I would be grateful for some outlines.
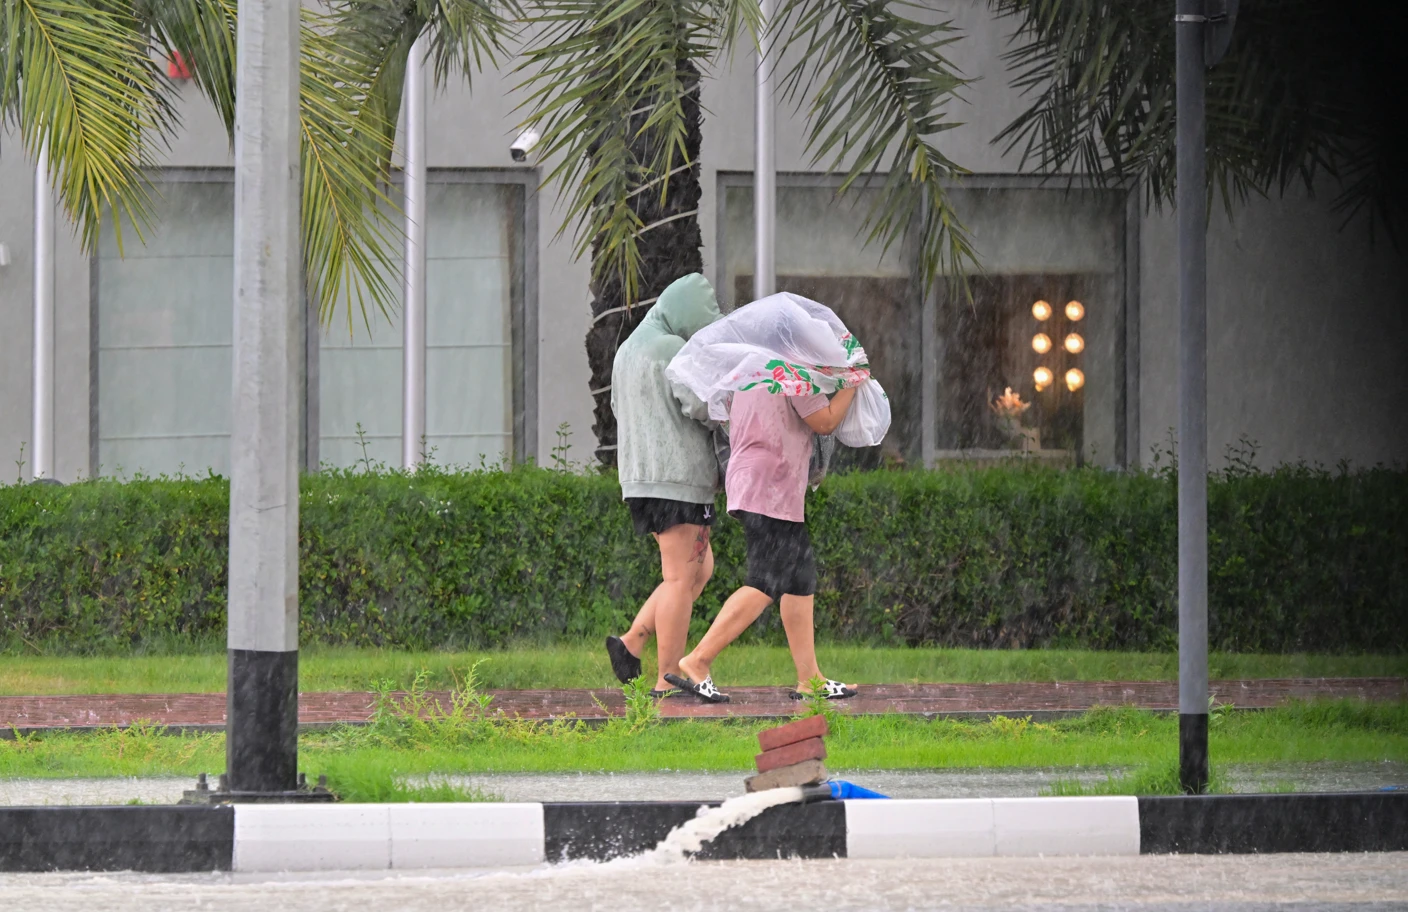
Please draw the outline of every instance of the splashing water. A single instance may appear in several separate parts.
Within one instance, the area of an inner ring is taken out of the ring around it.
[[[701,807],[695,818],[675,828],[654,849],[639,856],[640,860],[667,864],[687,861],[689,855],[700,852],[704,845],[729,829],[743,824],[770,808],[784,804],[803,802],[804,793],[800,786],[765,790],[728,799],[716,807]]]

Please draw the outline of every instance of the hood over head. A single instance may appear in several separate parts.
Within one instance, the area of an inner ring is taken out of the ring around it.
[[[722,317],[712,286],[702,273],[693,273],[675,280],[664,290],[645,320],[657,322],[669,332],[688,340],[693,334]]]

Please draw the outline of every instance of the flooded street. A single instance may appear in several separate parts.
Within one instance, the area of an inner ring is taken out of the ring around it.
[[[1223,910],[1239,912],[1276,909],[1383,910],[1408,908],[1408,854],[1352,855],[1160,856],[1109,858],[726,862],[659,863],[639,860],[548,867],[512,872],[440,872],[411,875],[90,875],[70,874],[0,875],[0,908],[119,912],[198,909],[297,912],[380,909],[414,912],[469,908],[511,912],[546,909],[624,912],[735,912],[803,908],[827,912],[940,909],[1067,910]]]
[[[639,773],[600,772],[494,773],[408,777],[409,784],[422,785],[430,781],[477,788],[486,794],[509,802],[647,800],[663,801],[720,800],[741,793],[745,771],[706,772],[671,770]],[[1097,767],[1002,769],[836,770],[832,775],[896,798],[1035,797],[1052,788],[1059,781],[1095,786],[1123,770]],[[1225,776],[1232,791],[1240,793],[1293,790],[1303,792],[1372,791],[1388,786],[1408,787],[1408,762],[1348,763],[1284,763],[1226,767]],[[0,779],[0,806],[65,804],[174,803],[194,784],[191,778]]]

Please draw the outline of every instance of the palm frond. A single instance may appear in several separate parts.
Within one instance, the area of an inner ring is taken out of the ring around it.
[[[1319,0],[1242,0],[1231,46],[1224,60],[1208,71],[1206,98],[1208,193],[1218,195],[1229,210],[1249,195],[1283,191],[1295,181],[1311,187],[1320,175],[1348,180],[1340,203],[1353,210],[1369,204],[1386,220],[1403,211],[1402,191],[1389,192],[1381,182],[1357,178],[1375,173],[1393,146],[1377,128],[1387,115],[1370,100],[1397,68],[1395,37],[1376,42],[1372,33],[1399,34],[1373,12]],[[1107,182],[1139,182],[1152,202],[1172,202],[1175,188],[1175,38],[1170,4],[1164,0],[989,0],[998,14],[1018,20],[1013,44],[1005,56],[1016,85],[1032,97],[1031,105],[995,138],[1049,174],[1078,171]]]
[[[642,260],[639,236],[655,227],[641,220],[639,195],[656,192],[662,204],[676,169],[698,167],[686,150],[687,108],[699,87],[693,64],[710,56],[718,47],[719,23],[703,5],[654,2],[650,0],[563,0],[538,4],[533,21],[541,41],[528,48],[518,70],[530,95],[520,108],[542,133],[538,154],[557,163],[543,183],[557,183],[566,214],[558,235],[576,225],[575,252],[579,257],[594,248],[593,279],[619,281],[627,307],[639,299]],[[735,3],[741,21],[751,4]]]
[[[148,50],[147,36],[130,3],[57,0],[0,0],[0,117],[17,120],[24,146],[32,156],[47,143],[51,176],[61,206],[78,229],[85,249],[94,250],[107,212],[113,212],[119,246],[123,216],[140,232],[150,218],[150,189],[143,170],[152,164],[150,140],[168,135],[176,117],[160,92],[163,78]]]
[[[179,53],[186,62],[199,89],[213,105],[229,133],[233,135],[235,119],[235,80],[237,0],[137,0],[132,5],[135,13],[150,35],[157,50],[168,59]]]
[[[302,237],[304,266],[309,288],[324,323],[330,323],[339,301],[347,297],[349,331],[353,320],[351,303],[355,301],[364,323],[369,323],[365,299],[369,298],[383,315],[390,315],[399,299],[399,291],[385,277],[399,275],[401,228],[385,189],[385,166],[390,160],[395,125],[376,121],[366,76],[373,61],[340,43],[332,21],[305,10],[302,40],[300,100],[302,188]]]
[[[782,96],[806,113],[808,128],[806,142],[815,162],[824,162],[830,171],[843,174],[842,193],[853,187],[874,185],[870,177],[885,168],[878,195],[866,218],[867,243],[879,242],[882,253],[906,234],[917,216],[920,220],[919,249],[926,283],[945,272],[957,283],[977,264],[967,233],[949,201],[944,185],[968,172],[944,155],[934,141],[942,132],[958,125],[946,118],[945,106],[967,83],[943,54],[959,36],[950,22],[931,24],[909,18],[901,11],[910,4],[872,0],[786,0],[773,28],[798,61],[781,79]]]
[[[505,13],[518,9],[514,0],[336,0],[319,20],[315,36],[305,32],[305,67],[311,58],[315,72],[304,71],[305,151],[305,239],[310,275],[321,275],[320,312],[325,322],[330,321],[341,290],[348,289],[360,304],[364,291],[386,315],[400,296],[384,277],[400,275],[398,243],[404,238],[397,206],[381,189],[389,175],[409,59],[414,44],[423,33],[429,35],[429,58],[438,85],[457,72],[469,81],[477,68],[495,63],[510,23]],[[313,89],[329,84],[349,88],[314,103]],[[358,195],[369,214],[360,221],[353,217]],[[306,185],[311,168],[325,188],[320,190]],[[339,144],[326,155],[320,152],[333,137]],[[310,204],[319,224],[309,224]],[[367,310],[361,306],[361,318],[367,323]],[[350,331],[354,314],[347,313]]]

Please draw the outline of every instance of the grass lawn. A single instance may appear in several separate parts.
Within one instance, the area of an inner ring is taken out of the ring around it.
[[[569,723],[494,722],[472,711],[419,721],[389,712],[367,727],[344,727],[301,735],[301,767],[311,774],[327,773],[334,789],[355,800],[471,800],[476,796],[442,785],[419,791],[397,783],[398,778],[415,774],[532,771],[748,770],[757,750],[756,731],[773,723],[702,720],[662,723],[640,706],[629,716],[598,727]],[[828,742],[828,765],[838,769],[1070,767],[1122,767],[1137,770],[1127,787],[1139,791],[1167,789],[1177,750],[1177,717],[1128,708],[1101,708],[1047,725],[1005,717],[986,722],[946,720],[931,722],[901,716],[838,718]],[[1210,742],[1213,765],[1282,762],[1408,760],[1408,704],[1373,704],[1350,701],[1299,704],[1262,712],[1222,711],[1213,716]],[[173,735],[140,728],[82,733],[57,733],[0,741],[0,777],[191,776],[224,768],[223,734]]]
[[[447,690],[477,661],[481,687],[496,689],[617,687],[602,648],[594,644],[579,646],[533,646],[493,651],[419,653],[347,648],[309,648],[300,655],[300,689],[370,691],[381,681],[406,690],[420,670],[428,672],[428,687]],[[878,648],[823,644],[818,650],[823,670],[831,677],[853,683],[1066,681],[1087,680],[1174,680],[1178,661],[1173,653],[1138,653],[1067,650],[993,650]],[[225,690],[226,655],[214,654],[107,657],[7,655],[0,658],[0,695],[217,692]],[[1213,654],[1208,664],[1213,679],[1304,677],[1408,676],[1408,656],[1368,655],[1357,656]],[[737,644],[722,655],[713,671],[721,686],[778,685],[791,683],[792,665],[786,648]],[[653,671],[654,659],[649,655],[646,669]]]

